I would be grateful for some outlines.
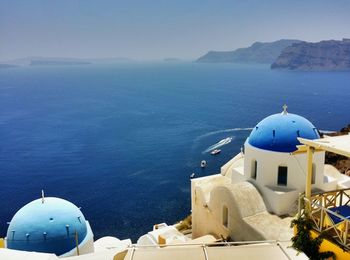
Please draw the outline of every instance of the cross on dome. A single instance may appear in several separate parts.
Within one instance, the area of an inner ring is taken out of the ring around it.
[[[285,103],[283,106],[283,110],[282,114],[285,115],[287,115],[288,114],[287,109],[288,107]]]
[[[45,201],[45,199],[44,190],[41,191],[42,199],[41,197],[42,201],[42,205]]]

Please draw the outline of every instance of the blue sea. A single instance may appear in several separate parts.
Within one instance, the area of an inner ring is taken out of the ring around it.
[[[171,224],[190,214],[190,176],[193,172],[200,176],[218,173],[221,166],[239,151],[250,131],[260,120],[271,114],[281,112],[283,104],[287,103],[289,112],[303,115],[321,130],[338,130],[350,122],[350,72],[296,72],[271,70],[264,65],[206,64],[169,62],[131,63],[70,66],[32,66],[0,70],[0,237],[6,235],[7,224],[18,209],[27,203],[41,196],[41,190],[45,190],[45,195],[64,198],[79,206],[90,223],[96,238],[109,235],[122,239],[131,237],[135,243],[139,236],[151,230],[154,223],[165,222]],[[218,147],[223,139],[232,140],[219,148],[223,151],[217,156],[210,155],[208,148]],[[207,159],[207,168],[201,170],[199,162]]]

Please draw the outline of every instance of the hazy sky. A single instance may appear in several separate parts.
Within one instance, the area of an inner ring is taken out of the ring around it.
[[[205,0],[180,0],[168,1],[154,0],[126,1],[108,0],[0,0],[0,60],[29,56],[80,57],[128,57],[136,59],[161,59],[167,57],[190,59],[196,58],[210,50],[232,50],[238,47],[245,47],[256,41],[272,41],[283,38],[317,41],[325,39],[333,39],[350,38],[350,1],[346,0],[272,0],[213,1]]]

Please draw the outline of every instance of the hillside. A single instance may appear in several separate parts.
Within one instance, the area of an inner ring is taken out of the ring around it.
[[[284,49],[281,54],[271,66],[272,69],[304,70],[350,70],[350,39],[344,39],[341,41],[331,40],[314,43],[304,42],[296,43]]]
[[[232,51],[211,51],[199,58],[196,62],[207,63],[268,63],[270,64],[275,61],[277,57],[281,54],[282,50],[294,43],[301,42],[298,40],[289,40],[283,39],[273,42],[264,43],[260,42],[256,42],[249,47],[245,48],[240,48],[236,50]]]

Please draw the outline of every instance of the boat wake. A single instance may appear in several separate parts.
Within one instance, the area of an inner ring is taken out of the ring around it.
[[[233,137],[228,137],[224,139],[223,139],[216,143],[210,146],[205,150],[201,153],[207,153],[213,150],[228,144],[229,143],[233,140]]]
[[[228,133],[242,131],[250,131],[254,128],[231,128],[229,129],[225,129],[209,132],[199,136],[196,139],[195,137],[194,143],[200,142],[201,139],[214,135],[224,133]]]
[[[228,129],[224,129],[208,132],[196,137],[193,141],[191,149],[193,151],[197,151],[198,148],[202,142],[202,140],[207,138],[211,136],[213,136],[224,133],[232,133],[239,132],[250,131],[254,128],[230,128]],[[234,136],[235,135],[231,135],[230,139],[225,138],[225,139],[219,141],[218,143],[214,144],[203,151],[202,150],[202,154],[208,153],[209,151],[214,150],[222,146],[227,144],[233,140]],[[191,167],[195,164],[189,163],[187,164]],[[201,151],[203,148],[202,146]]]

